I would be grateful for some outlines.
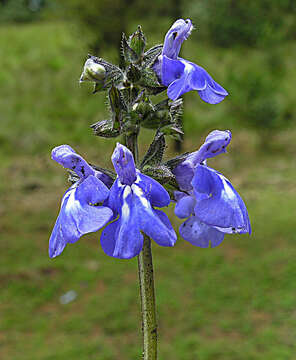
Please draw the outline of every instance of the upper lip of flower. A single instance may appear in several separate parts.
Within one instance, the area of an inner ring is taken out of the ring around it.
[[[186,19],[185,22],[187,23],[187,27],[185,29],[184,35],[183,35],[185,38],[187,40],[189,36],[190,36],[193,29],[194,28],[190,19]]]
[[[178,21],[183,23],[177,26],[176,25],[177,30],[172,32],[177,34],[175,38],[182,39],[182,38],[186,40],[187,40],[191,33],[193,29],[193,27],[192,23],[190,19],[186,19],[186,20],[181,19]]]

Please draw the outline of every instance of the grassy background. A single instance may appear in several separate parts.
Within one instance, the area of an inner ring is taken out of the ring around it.
[[[0,358],[5,360],[120,359],[139,359],[141,351],[140,322],[136,260],[122,261],[107,257],[100,248],[97,234],[87,235],[74,246],[69,246],[59,258],[50,261],[47,254],[48,239],[59,208],[59,200],[67,186],[63,169],[50,160],[50,149],[64,142],[70,144],[90,161],[105,166],[110,166],[109,158],[115,143],[93,137],[88,125],[105,117],[104,94],[90,95],[90,86],[79,86],[78,80],[87,51],[83,39],[79,39],[75,28],[62,22],[0,27],[0,117],[1,121],[0,142],[0,195],[0,234]],[[186,94],[185,127],[187,132],[184,150],[196,149],[210,130],[232,128],[233,140],[229,148],[229,154],[210,161],[211,165],[224,173],[243,196],[248,207],[253,229],[252,236],[227,236],[222,245],[214,249],[195,248],[180,238],[174,248],[162,248],[153,243],[159,326],[160,360],[248,360],[292,360],[295,356],[296,316],[295,280],[296,276],[295,215],[296,186],[295,143],[296,130],[292,122],[288,130],[275,133],[266,147],[258,147],[260,139],[256,131],[249,129],[247,118],[245,124],[239,111],[234,111],[236,99],[245,97],[243,90],[234,86],[233,73],[247,76],[250,68],[255,72],[272,71],[266,67],[269,58],[264,52],[257,49],[244,54],[241,49],[223,50],[187,41],[183,54],[207,68],[214,77],[230,91],[231,96],[220,105],[211,106],[201,102],[196,94]],[[285,72],[278,87],[278,100],[282,105],[290,108],[290,116],[295,119],[294,108],[296,71],[294,64],[296,48],[294,43],[279,44],[277,49],[283,56]],[[78,297],[67,305],[60,304],[60,296],[73,289]],[[146,132],[142,138],[143,149],[148,144],[150,133]],[[173,207],[168,212],[176,228],[181,223],[173,217]],[[161,37],[153,36],[150,45],[161,41]],[[110,52],[105,56],[111,60],[115,55]],[[174,153],[169,145],[169,154]]]

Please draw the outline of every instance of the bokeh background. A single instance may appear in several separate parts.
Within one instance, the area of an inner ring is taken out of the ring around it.
[[[196,93],[186,94],[184,116],[185,132],[184,151],[196,150],[208,132],[214,129],[232,129],[233,137],[228,153],[210,161],[210,165],[226,175],[242,195],[248,207],[253,229],[252,236],[227,236],[222,245],[214,249],[195,248],[180,238],[174,248],[162,248],[153,243],[159,326],[159,360],[295,360],[296,314],[296,237],[295,233],[296,173],[296,65],[296,33],[295,0],[224,0],[192,1],[102,0],[98,1],[0,0],[0,7],[0,254],[0,358],[4,360],[121,359],[140,359],[141,341],[136,259],[122,261],[107,257],[100,248],[98,234],[90,234],[66,249],[58,259],[50,260],[47,254],[48,239],[58,211],[60,199],[68,185],[66,172],[49,158],[52,147],[65,143],[69,144],[93,163],[111,168],[110,158],[115,142],[94,137],[89,125],[107,116],[104,94],[92,95],[89,84],[78,85],[78,80],[87,54],[91,53],[113,61],[118,61],[118,47],[122,30],[130,34],[141,23],[150,47],[161,42],[169,26],[178,18],[191,18],[196,29],[182,47],[182,56],[206,68],[213,77],[229,91],[230,96],[218,105],[209,105],[201,101]],[[141,135],[141,144],[144,152],[152,135],[148,131]],[[175,154],[174,145],[169,142],[168,155]],[[173,219],[173,207],[167,210]],[[181,223],[173,220],[176,227]]]

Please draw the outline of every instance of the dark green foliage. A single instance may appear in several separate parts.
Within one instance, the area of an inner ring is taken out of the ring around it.
[[[255,126],[258,130],[268,128],[272,129],[277,126],[280,112],[276,99],[275,91],[276,89],[273,79],[269,79],[262,77],[260,73],[249,72],[234,79],[235,86],[240,87],[240,97],[243,92],[243,98],[238,99],[234,92],[234,96],[233,94],[234,105],[242,117],[246,119],[246,126]]]
[[[197,26],[201,31],[202,35],[206,37],[208,36],[212,42],[218,45],[232,47],[237,44],[249,46],[265,45],[271,45],[275,42],[288,37],[292,38],[296,32],[296,20],[292,13],[295,9],[295,2],[291,0],[277,1],[279,0],[260,0],[262,1],[252,0],[247,1],[241,0],[211,0],[211,1],[188,3],[188,7],[196,20]]]
[[[280,100],[280,94],[281,90],[284,86],[284,66],[280,57],[274,56],[273,52],[261,62],[260,70],[254,70],[250,65],[238,73],[232,73],[230,77],[233,107],[231,109],[231,113],[237,113],[237,117],[244,127],[251,127],[257,130],[264,140],[265,135],[273,133],[290,125],[290,119],[289,112],[285,105]]]
[[[132,0],[118,0],[110,1],[106,0],[92,1],[70,0],[65,0],[60,6],[64,14],[67,14],[71,18],[79,22],[84,30],[89,34],[88,37],[92,50],[96,52],[100,51],[104,48],[113,47],[119,47],[122,33],[126,30],[127,25],[131,18],[133,18],[135,14],[135,6],[138,1]]]
[[[40,13],[43,8],[47,5],[47,0],[2,0],[0,3],[0,21],[7,22],[30,22],[39,19],[41,14]]]

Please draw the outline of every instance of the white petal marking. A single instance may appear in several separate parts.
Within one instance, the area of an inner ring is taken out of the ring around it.
[[[127,198],[131,193],[131,187],[128,185],[126,185],[126,186],[123,193],[123,200],[122,211],[122,215],[121,213],[123,220],[124,220],[128,218],[130,214],[130,211],[129,206],[126,200]]]
[[[65,212],[68,213],[72,212],[76,210],[81,207],[80,203],[75,197],[76,189],[78,188],[74,188],[69,191],[68,199],[67,203],[65,207]],[[63,201],[64,201],[67,199],[65,198]]]
[[[236,199],[236,195],[229,184],[228,183],[226,179],[223,175],[220,175],[221,181],[222,179],[223,187],[223,191],[222,189],[221,194],[222,198],[227,200],[227,198],[231,200],[235,200]]]
[[[139,199],[144,208],[150,208],[150,205],[148,201],[144,195],[144,193],[143,191],[138,185],[134,184],[131,187],[133,191],[133,192]]]

